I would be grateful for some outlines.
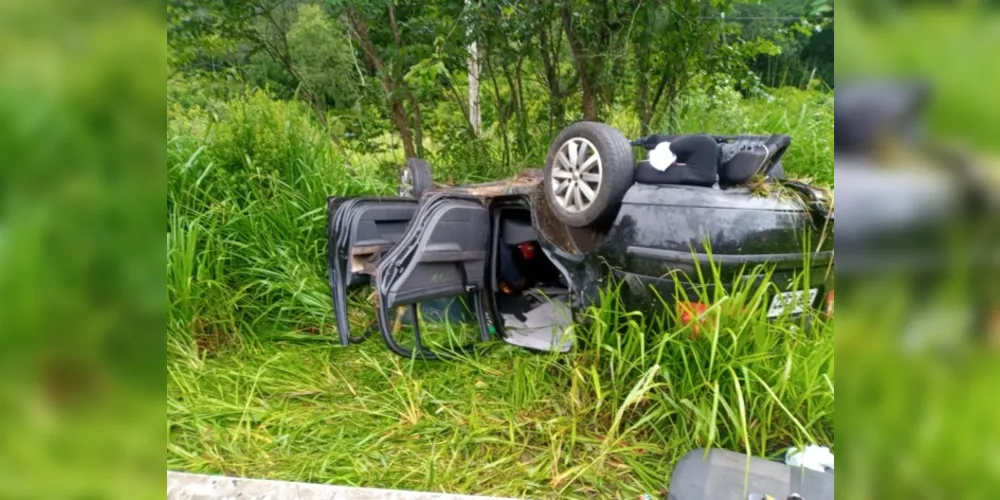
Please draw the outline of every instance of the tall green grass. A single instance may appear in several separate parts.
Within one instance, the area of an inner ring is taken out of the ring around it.
[[[228,348],[224,355],[187,352],[174,356],[168,368],[169,467],[195,471],[369,486],[546,498],[630,498],[664,489],[676,459],[698,447],[719,447],[765,456],[779,455],[787,446],[813,442],[833,446],[833,357],[832,324],[820,321],[817,331],[807,333],[789,321],[765,321],[764,286],[747,286],[709,297],[716,304],[700,319],[701,329],[668,327],[671,314],[649,316],[625,308],[615,287],[606,288],[601,306],[586,311],[586,326],[576,329],[577,347],[569,354],[532,354],[505,344],[488,345],[479,351],[438,362],[409,361],[388,353],[377,339],[345,350],[326,342],[279,341]]]
[[[344,161],[331,142],[309,120],[309,114],[295,103],[275,101],[260,92],[229,102],[218,115],[201,109],[177,110],[171,115],[168,142],[168,279],[171,332],[187,337],[222,343],[279,332],[307,330],[326,334],[330,309],[322,256],[325,251],[325,197],[388,191],[391,187],[383,178],[372,174],[373,165]]]
[[[169,111],[168,148],[168,467],[172,469],[369,486],[538,497],[630,498],[665,488],[675,460],[693,448],[713,446],[770,456],[795,443],[833,444],[833,323],[821,320],[809,334],[789,321],[764,321],[761,288],[747,287],[713,299],[697,333],[668,320],[672,310],[652,316],[626,309],[614,287],[607,288],[601,307],[587,312],[587,325],[576,329],[577,347],[568,355],[534,354],[503,344],[441,362],[407,361],[389,353],[376,338],[348,349],[335,345],[325,266],[325,197],[392,192],[395,174],[392,153],[361,154],[335,145],[298,104],[273,100],[258,91],[209,108],[174,108]],[[831,146],[832,126],[822,135],[828,105],[823,95],[801,93],[775,102],[734,100],[729,111],[693,101],[678,119],[692,130],[764,132],[788,125],[796,139],[786,162],[789,171],[833,180],[821,156]],[[511,172],[519,163],[468,170],[430,139],[427,147],[445,163],[441,169],[460,181]],[[351,298],[358,329],[369,325],[371,316],[361,296]],[[613,120],[626,125],[631,118],[617,115]]]

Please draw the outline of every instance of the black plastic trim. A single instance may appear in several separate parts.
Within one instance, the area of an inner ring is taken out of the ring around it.
[[[639,246],[627,246],[626,253],[638,257],[655,259],[667,262],[688,265],[709,265],[713,263],[724,265],[740,265],[775,264],[777,269],[783,269],[801,266],[805,260],[803,253],[733,255],[725,254],[711,254],[686,252]],[[809,261],[812,266],[825,265],[832,261],[834,256],[834,251],[822,251],[811,254]]]

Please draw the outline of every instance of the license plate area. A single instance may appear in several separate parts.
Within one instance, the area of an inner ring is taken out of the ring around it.
[[[807,308],[812,307],[818,295],[818,288],[813,288],[807,291],[800,290],[780,293],[774,296],[771,301],[766,317],[772,318],[784,315],[793,315],[802,313]]]

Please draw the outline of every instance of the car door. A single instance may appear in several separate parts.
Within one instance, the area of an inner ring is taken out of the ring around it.
[[[478,340],[488,340],[489,332],[483,301],[490,240],[490,223],[488,209],[476,198],[448,193],[436,193],[425,197],[405,234],[398,243],[378,264],[376,273],[377,309],[377,322],[384,341],[394,352],[407,357],[437,358],[435,351],[425,346],[417,304],[435,299],[461,298],[463,304],[474,311]],[[400,331],[401,314],[408,314],[414,340],[414,347],[404,346],[396,336]],[[470,350],[473,343],[449,346],[455,350]]]
[[[417,201],[409,198],[367,198],[341,199],[331,198],[328,202],[329,223],[328,230],[328,272],[334,311],[340,341],[342,345],[347,345],[356,339],[351,337],[347,306],[347,290],[354,286],[368,284],[379,259],[385,254],[403,237],[407,226],[417,210]]]

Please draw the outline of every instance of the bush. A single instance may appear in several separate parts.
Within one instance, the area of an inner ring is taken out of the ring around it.
[[[212,112],[199,107],[173,107],[169,114],[168,143],[168,276],[172,332],[233,339],[245,334],[273,329],[287,330],[322,324],[329,315],[325,276],[325,197],[387,191],[393,187],[366,164],[348,165],[327,135],[311,121],[311,113],[298,103],[275,100],[258,90],[236,98]]]

